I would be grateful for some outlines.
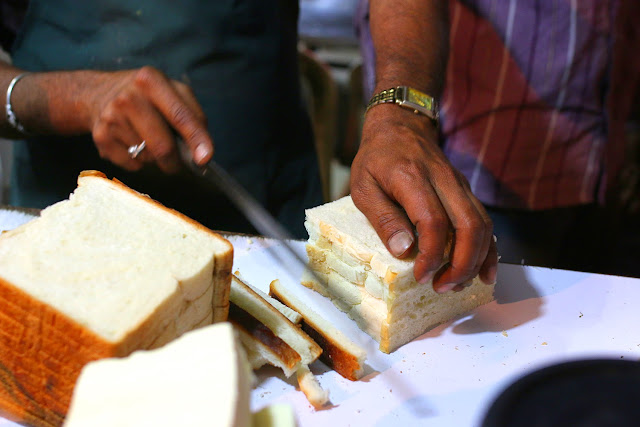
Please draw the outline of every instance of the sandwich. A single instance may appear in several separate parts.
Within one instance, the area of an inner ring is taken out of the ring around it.
[[[287,378],[295,373],[300,389],[314,407],[321,408],[329,402],[329,393],[321,387],[317,379],[309,369],[309,365],[319,358],[326,348],[319,345],[307,332],[313,332],[295,323],[303,320],[305,315],[297,312],[295,307],[272,298],[259,290],[246,283],[234,273],[231,287],[229,320],[234,326],[247,353],[249,362],[254,370],[267,364],[280,368]]]
[[[276,279],[270,283],[270,294],[289,307],[302,315],[301,325],[303,330],[317,342],[323,349],[320,359],[328,366],[344,377],[352,381],[360,379],[364,372],[364,362],[366,358],[366,351],[356,344],[332,324],[330,320],[320,315],[306,304],[293,292]]]
[[[308,365],[317,360],[322,352],[322,348],[295,324],[257,293],[254,288],[245,283],[234,274],[231,283],[229,321],[236,327],[240,334],[241,342],[245,345],[251,365],[255,370],[265,364],[269,364],[281,368],[288,378],[302,366]]]
[[[124,357],[136,350],[158,348],[186,332],[227,318],[233,253],[233,248],[227,240],[194,221],[95,171],[80,174],[77,188],[69,198],[42,211],[39,217],[0,236],[0,370],[2,377],[0,392],[0,410],[5,416],[30,425],[56,426],[61,424],[68,408],[75,383],[83,367],[90,361],[110,357]]]
[[[310,267],[316,274],[305,273],[302,284],[331,299],[334,304],[356,322],[361,329],[377,341],[382,352],[389,353],[424,333],[428,329],[493,300],[494,285],[486,285],[476,276],[463,291],[439,294],[434,291],[431,283],[423,285],[417,283],[413,275],[414,257],[399,260],[390,254],[363,213],[358,210],[349,195],[338,200],[307,210],[305,224],[309,237],[306,247]]]

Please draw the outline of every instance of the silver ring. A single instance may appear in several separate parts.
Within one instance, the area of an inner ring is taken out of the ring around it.
[[[136,159],[141,152],[145,149],[146,145],[146,141],[144,139],[140,144],[131,146],[128,149],[129,156],[133,159]]]

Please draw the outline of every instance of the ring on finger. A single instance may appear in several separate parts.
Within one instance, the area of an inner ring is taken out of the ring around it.
[[[143,150],[144,150],[146,146],[146,142],[144,139],[140,144],[134,145],[129,147],[127,151],[129,155],[132,159],[136,159]]]

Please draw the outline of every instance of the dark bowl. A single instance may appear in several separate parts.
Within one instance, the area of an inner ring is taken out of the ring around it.
[[[543,368],[526,375],[509,386],[501,393],[488,410],[483,422],[483,427],[504,427],[508,426],[539,427],[573,426],[580,427],[640,427],[640,362],[635,362],[616,359],[589,359],[561,363]]]

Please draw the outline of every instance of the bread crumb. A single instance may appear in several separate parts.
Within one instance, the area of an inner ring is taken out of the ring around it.
[[[546,342],[542,342],[542,344],[540,345],[546,346],[549,344]]]
[[[579,318],[582,318],[584,316],[582,312],[580,312]]]
[[[503,336],[508,337],[508,336],[507,332],[503,330],[502,333]]]

